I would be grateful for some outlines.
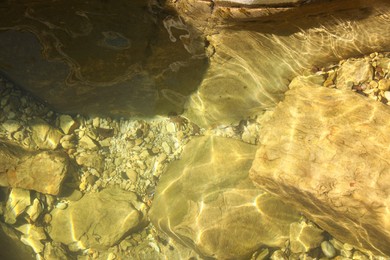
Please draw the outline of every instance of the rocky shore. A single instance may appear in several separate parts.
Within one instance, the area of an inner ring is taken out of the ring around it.
[[[237,125],[227,125],[204,129],[179,115],[144,119],[138,118],[103,118],[92,116],[60,114],[5,79],[0,79],[0,192],[0,225],[5,233],[16,243],[21,242],[29,247],[27,254],[34,255],[38,259],[198,259],[203,258],[232,259],[236,258],[255,259],[386,259],[338,240],[283,202],[267,195],[253,186],[248,174],[256,149],[260,142],[263,125],[272,110],[263,115],[244,119]],[[364,57],[348,59],[324,68],[316,68],[291,82],[290,88],[309,82],[319,84],[323,87],[354,91],[370,99],[390,105],[390,53],[374,53]],[[265,226],[253,237],[244,227],[257,219]],[[216,249],[221,246],[214,241],[223,242],[228,248],[216,253]],[[241,209],[244,204],[253,208]],[[270,218],[267,223],[261,219]],[[153,211],[149,217],[150,206]],[[219,223],[224,226],[213,226]]]

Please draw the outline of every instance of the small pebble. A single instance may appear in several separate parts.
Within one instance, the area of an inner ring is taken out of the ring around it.
[[[336,254],[336,250],[332,244],[328,241],[324,241],[321,243],[321,247],[322,251],[326,257],[331,258],[335,256]]]
[[[132,182],[136,182],[138,177],[138,173],[133,169],[129,169],[131,170],[127,170],[126,173],[127,178]]]
[[[68,204],[63,202],[58,202],[60,203],[57,203],[55,207],[62,210],[66,209],[68,206]]]
[[[390,91],[385,91],[384,93],[384,97],[389,101],[390,101]]]

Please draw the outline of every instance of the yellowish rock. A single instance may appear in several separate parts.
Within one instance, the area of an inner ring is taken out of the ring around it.
[[[89,137],[90,136],[85,135],[79,140],[79,146],[82,148],[89,150],[96,149],[97,147],[96,143]]]
[[[303,221],[299,223],[297,222],[290,224],[290,248],[293,253],[300,253],[307,252],[319,246],[324,239],[323,234],[323,230],[316,227],[311,223],[307,223]]]
[[[57,148],[63,135],[59,130],[51,126],[45,122],[45,121],[37,119],[31,122],[30,121],[30,126],[32,133],[32,139],[36,146],[40,149],[46,149],[53,150]]]
[[[30,191],[24,189],[14,188],[13,188],[10,193],[6,204],[6,208],[4,214],[4,218],[5,222],[9,224],[13,224],[16,222],[16,218],[22,213],[23,213],[28,206],[31,205],[30,192]]]
[[[77,122],[73,120],[73,119],[71,116],[67,115],[61,115],[59,118],[59,125],[62,131],[66,134],[72,133],[77,127]]]
[[[388,91],[390,88],[390,79],[383,78],[385,79],[381,79],[378,83],[378,88],[383,91]]]
[[[33,201],[32,205],[27,208],[26,212],[29,216],[32,221],[35,222],[42,212],[43,211],[43,207],[41,202],[36,198]]]
[[[339,240],[360,248],[371,250],[377,254],[390,256],[390,214],[388,210],[390,203],[390,169],[388,164],[390,160],[389,136],[390,108],[379,102],[372,101],[354,92],[313,86],[304,86],[300,88],[295,88],[287,92],[284,101],[280,103],[268,121],[264,122],[260,133],[259,148],[250,171],[251,177],[260,187],[292,203],[310,219]]]
[[[256,147],[237,140],[219,137],[204,136],[192,139],[185,147],[180,160],[173,162],[161,177],[149,215],[154,225],[168,234],[179,242],[194,249],[205,257],[213,257],[219,259],[247,259],[258,248],[265,245],[275,247],[283,246],[289,235],[289,224],[299,219],[299,213],[278,199],[253,186],[248,176],[248,171],[252,161]]]
[[[10,187],[17,187],[34,190],[46,194],[57,195],[60,191],[62,183],[67,175],[71,168],[69,158],[65,153],[57,151],[46,151],[30,156],[26,156],[23,161],[16,166],[14,170],[7,171],[7,180]]]
[[[119,242],[122,237],[130,232],[145,221],[145,213],[141,210],[143,203],[138,201],[136,194],[116,188],[108,188],[99,192],[85,194],[79,201],[71,201],[66,209],[55,209],[51,212],[52,218],[50,225],[47,229],[49,235],[54,241],[63,243],[68,246],[71,251],[77,251],[81,249],[92,248],[105,250]]]
[[[339,70],[337,74],[336,83],[337,88],[345,90],[347,89],[351,89],[350,82],[353,85],[357,85],[362,83],[367,82],[373,79],[373,68],[368,60],[362,59],[349,59],[341,65]]]

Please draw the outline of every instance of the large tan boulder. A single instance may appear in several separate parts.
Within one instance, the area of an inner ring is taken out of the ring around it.
[[[293,89],[286,92],[285,99],[277,107],[272,115],[264,122],[260,135],[260,145],[249,174],[257,185],[271,193],[296,205],[298,209],[337,239],[360,248],[368,249],[378,254],[390,256],[390,214],[388,210],[390,206],[390,150],[389,146],[390,140],[389,130],[390,110],[386,105],[370,100],[351,91],[324,88],[304,82],[302,88],[295,82]]]
[[[289,206],[274,197],[255,187],[248,177],[248,172],[256,150],[256,146],[246,144],[237,140],[219,137],[204,136],[192,139],[186,146],[181,159],[172,163],[160,180],[152,206],[149,212],[150,218],[154,225],[182,244],[192,248],[205,257],[213,257],[217,259],[239,259],[248,257],[261,246],[282,247],[289,237],[290,223],[299,219],[299,214]]]

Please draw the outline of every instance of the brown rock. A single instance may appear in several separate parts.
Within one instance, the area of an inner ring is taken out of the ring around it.
[[[337,239],[361,248],[369,249],[378,254],[390,255],[390,214],[388,210],[390,203],[390,163],[389,133],[390,109],[381,103],[369,100],[351,91],[343,91],[306,85],[286,92],[285,100],[279,104],[274,113],[264,125],[260,134],[260,145],[250,172],[251,178],[262,188],[294,204],[307,216]]]
[[[70,164],[68,156],[65,153],[57,151],[46,151],[38,153],[26,151],[19,147],[6,142],[0,141],[0,186],[7,186],[32,190],[48,194],[56,195],[59,193],[61,185],[70,168]]]
[[[15,170],[7,172],[7,176],[10,186],[33,190],[47,194],[56,195],[60,192],[61,185],[69,169],[69,160],[65,153],[59,152],[46,151],[30,157],[18,164]]]

